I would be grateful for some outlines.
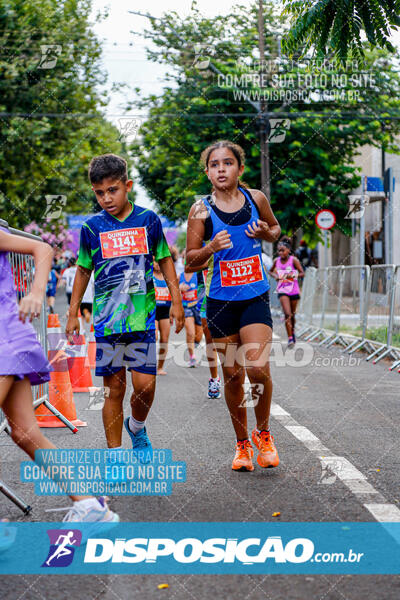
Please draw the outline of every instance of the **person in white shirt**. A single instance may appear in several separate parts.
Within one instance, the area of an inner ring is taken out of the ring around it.
[[[94,294],[94,275],[92,270],[88,285],[84,294],[82,300],[80,307],[81,312],[86,322],[86,323],[90,323],[92,314],[92,310]]]
[[[64,270],[62,274],[62,278],[65,282],[65,289],[67,297],[68,303],[69,305],[70,303],[73,285],[74,280],[77,268],[76,264],[76,258],[72,256],[69,260],[69,266]]]

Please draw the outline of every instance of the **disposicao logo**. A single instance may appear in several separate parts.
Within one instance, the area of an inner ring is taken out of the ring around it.
[[[74,529],[52,529],[47,531],[50,541],[50,546],[46,561],[40,566],[45,567],[67,567],[72,563],[74,555],[75,549],[74,547],[79,547],[82,540],[82,532]]]
[[[243,540],[222,538],[213,538],[202,540],[195,538],[185,538],[178,541],[167,538],[119,538],[114,541],[107,539],[88,539],[84,559],[84,563],[104,563],[110,561],[114,563],[155,563],[160,558],[170,557],[179,563],[233,563],[237,561],[246,564],[265,563],[269,558],[278,563],[303,563],[309,561],[314,552],[314,545],[312,541],[306,538],[296,538],[289,541],[284,545],[280,536],[271,536],[264,540],[257,538],[248,538]]]

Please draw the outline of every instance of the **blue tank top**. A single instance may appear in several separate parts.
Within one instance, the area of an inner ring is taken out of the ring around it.
[[[185,273],[183,272],[180,276],[179,282],[180,284],[184,283],[188,285],[190,289],[185,292],[181,292],[182,296],[182,303],[183,307],[191,306],[196,305],[198,296],[197,294],[197,290],[198,280],[196,271],[187,282],[185,278]]]
[[[244,188],[239,187],[239,189],[249,201],[251,206],[251,217],[245,224],[233,226],[225,223],[219,218],[206,197],[203,201],[211,217],[213,229],[212,240],[218,232],[225,230],[231,235],[232,246],[215,253],[209,258],[206,288],[206,295],[214,299],[228,301],[236,301],[252,299],[265,293],[270,287],[262,260],[262,248],[260,240],[248,237],[245,232],[250,222],[259,220],[259,213],[252,199]]]
[[[158,279],[153,274],[154,288],[155,286],[156,306],[171,306],[171,296],[167,284],[164,279]]]

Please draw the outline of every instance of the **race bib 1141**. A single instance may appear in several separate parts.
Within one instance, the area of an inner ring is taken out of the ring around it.
[[[149,254],[146,227],[136,227],[138,228],[133,228],[103,232],[100,233],[100,240],[102,255],[105,259],[132,255]]]
[[[219,266],[220,269],[221,287],[227,287],[250,284],[263,280],[263,275],[260,257],[258,255],[242,259],[226,261],[220,261]]]

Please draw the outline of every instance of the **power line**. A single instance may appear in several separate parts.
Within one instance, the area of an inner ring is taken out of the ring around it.
[[[245,112],[233,113],[164,113],[156,115],[149,115],[126,113],[113,114],[79,113],[36,113],[33,115],[28,113],[0,112],[0,118],[26,118],[30,119],[53,118],[64,118],[68,117],[75,118],[135,118],[147,120],[166,118],[211,118],[216,117],[220,118],[223,116],[231,118],[255,118],[258,116],[255,112],[249,113]],[[377,120],[378,118],[384,121],[393,120],[400,120],[400,113],[388,114],[387,111],[380,115],[374,112],[373,114],[363,114],[359,112],[326,112],[320,113],[307,111],[285,112],[272,112],[264,113],[269,118],[308,118],[331,119],[335,118],[367,120]]]

